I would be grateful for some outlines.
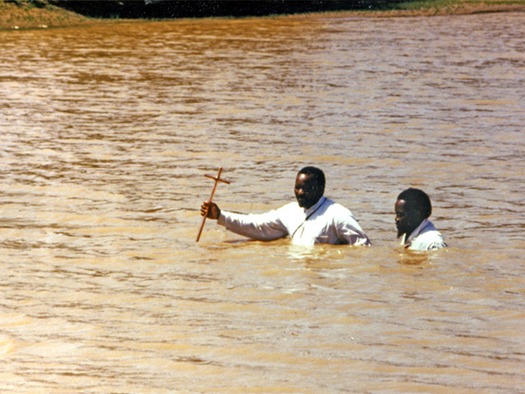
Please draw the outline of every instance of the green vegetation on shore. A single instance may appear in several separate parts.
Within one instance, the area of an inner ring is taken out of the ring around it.
[[[498,12],[525,11],[525,0],[410,0],[402,1],[391,3],[388,10],[371,11],[367,13],[376,16],[388,16],[388,14],[395,16],[419,15],[423,16],[440,15],[475,14],[475,13]]]
[[[87,22],[90,19],[83,16],[49,4],[44,1],[36,1],[21,0],[14,2],[9,2],[0,0],[0,30],[13,29],[34,29],[52,27],[59,27],[77,25]]]
[[[525,0],[404,0],[388,2],[388,7],[359,11],[344,11],[358,16],[367,17],[423,16],[461,14],[468,14],[488,12],[501,12],[516,11],[525,12]],[[46,0],[0,0],[0,30],[21,29],[37,29],[41,28],[73,26],[84,24],[100,23],[107,19],[92,18],[81,15],[51,4]]]

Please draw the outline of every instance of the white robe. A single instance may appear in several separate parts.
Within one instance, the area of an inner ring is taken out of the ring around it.
[[[287,204],[275,210],[260,214],[241,214],[225,211],[221,211],[218,223],[233,232],[256,240],[267,241],[278,239],[288,236],[292,239],[292,243],[298,245],[312,245],[316,243],[362,245],[371,245],[370,241],[352,214],[350,210],[323,196],[316,204],[308,209],[301,208],[297,202]]]
[[[421,251],[441,249],[447,246],[441,234],[428,219],[425,219],[410,235],[406,240],[406,234],[402,237],[401,245],[411,250],[417,250]]]

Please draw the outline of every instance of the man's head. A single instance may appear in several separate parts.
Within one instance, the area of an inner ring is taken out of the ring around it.
[[[420,223],[431,215],[432,209],[430,199],[426,193],[421,190],[413,188],[410,188],[400,193],[395,204],[395,221],[398,232],[398,237],[404,234],[410,235],[419,225]]]
[[[294,192],[299,205],[300,206],[307,209],[316,204],[324,194],[325,182],[325,177],[323,171],[316,167],[308,166],[299,171],[296,178]]]

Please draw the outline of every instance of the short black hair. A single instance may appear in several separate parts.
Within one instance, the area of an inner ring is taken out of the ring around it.
[[[432,212],[432,208],[430,199],[428,195],[423,191],[419,189],[413,188],[408,188],[399,194],[397,199],[406,201],[406,208],[410,210],[418,210],[426,219],[430,216]]]
[[[312,166],[306,166],[299,171],[298,174],[303,174],[307,175],[312,176],[316,183],[320,188],[324,194],[324,192],[326,182],[324,172],[320,169],[316,167]]]

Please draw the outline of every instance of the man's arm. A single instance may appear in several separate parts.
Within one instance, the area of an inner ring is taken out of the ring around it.
[[[288,231],[280,219],[277,211],[271,211],[261,214],[241,214],[225,211],[221,211],[217,204],[213,203],[204,202],[201,207],[201,215],[204,216],[208,211],[207,218],[218,220],[218,224],[225,226],[228,230],[240,235],[253,239],[263,241],[270,241],[282,238],[288,235]]]
[[[249,238],[261,241],[270,241],[282,238],[288,236],[288,231],[279,218],[276,211],[271,211],[261,214],[243,214],[233,213],[222,210],[217,223],[224,226],[229,230],[237,234],[245,236]]]
[[[337,234],[342,243],[351,245],[362,246],[370,246],[371,242],[357,221],[353,216],[349,210],[346,214],[337,220]]]

